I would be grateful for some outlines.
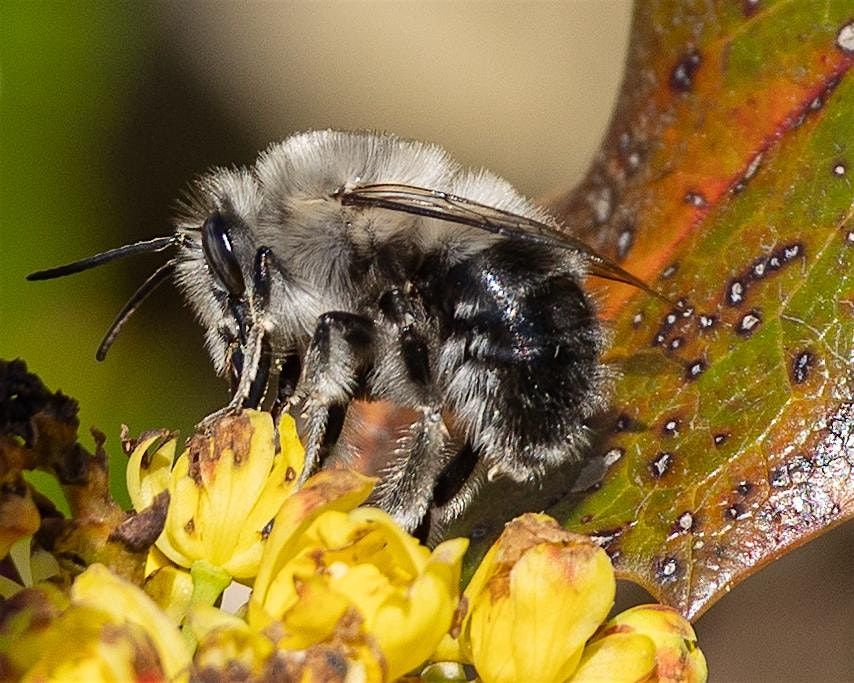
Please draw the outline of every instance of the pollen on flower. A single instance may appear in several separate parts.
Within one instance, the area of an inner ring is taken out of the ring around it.
[[[333,578],[339,579],[344,577],[348,572],[348,565],[343,562],[334,562],[328,566],[327,571]]]

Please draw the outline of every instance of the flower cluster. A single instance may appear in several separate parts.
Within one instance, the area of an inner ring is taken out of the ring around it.
[[[0,584],[6,598],[0,610],[0,671],[7,677],[33,681],[211,680],[366,681],[465,680],[476,673],[481,681],[705,681],[705,663],[688,622],[662,605],[631,609],[603,624],[613,604],[615,579],[608,556],[587,538],[565,531],[553,519],[532,513],[512,521],[481,563],[463,595],[459,595],[462,562],[469,541],[446,540],[431,551],[403,530],[382,510],[364,506],[375,480],[347,470],[320,471],[297,490],[304,455],[291,418],[284,418],[276,430],[268,414],[253,411],[228,416],[192,438],[177,459],[175,435],[153,431],[128,444],[127,486],[136,512],[122,518],[110,532],[76,539],[78,546],[94,547],[71,569],[65,559],[31,543],[40,515],[26,491],[12,507],[29,511],[13,526],[0,507],[0,539],[24,581]],[[243,596],[244,603],[227,610],[223,594]],[[110,543],[123,545],[123,553],[106,552]]]
[[[478,567],[463,595],[468,608],[456,638],[446,636],[436,653],[439,658],[473,664],[484,683],[505,683],[536,680],[545,683],[628,683],[639,681],[701,682],[707,679],[707,667],[690,624],[672,608],[659,605],[645,605],[629,609],[603,624],[614,603],[615,577],[608,555],[587,537],[568,532],[546,515],[526,514],[510,522]]]

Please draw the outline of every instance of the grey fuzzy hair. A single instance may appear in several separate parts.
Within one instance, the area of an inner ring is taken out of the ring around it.
[[[200,229],[209,214],[222,210],[239,219],[232,236],[243,273],[252,273],[252,257],[259,246],[269,247],[283,272],[272,272],[269,310],[256,312],[265,327],[275,351],[295,348],[303,351],[319,315],[327,311],[356,311],[365,283],[353,280],[350,272],[353,259],[370,260],[377,250],[391,243],[422,253],[441,252],[449,263],[459,262],[489,247],[499,238],[475,227],[373,207],[345,207],[334,197],[336,191],[374,183],[407,184],[450,193],[548,224],[555,220],[516,191],[508,182],[485,170],[466,170],[437,145],[400,138],[389,133],[322,131],[299,133],[266,149],[250,169],[214,169],[196,181],[181,205],[174,227],[185,239],[176,269],[176,282],[206,331],[207,347],[218,373],[225,372],[227,351],[221,330],[232,325],[218,281],[209,270],[202,253]],[[584,269],[584,258],[567,250],[568,269],[581,274]],[[251,276],[246,287],[251,290]]]

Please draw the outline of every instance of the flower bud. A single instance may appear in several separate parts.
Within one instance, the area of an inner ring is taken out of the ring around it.
[[[165,672],[156,649],[142,628],[134,624],[116,625],[105,612],[83,607],[72,607],[54,622],[39,644],[40,656],[27,670],[22,680],[30,682],[45,681],[60,683],[112,683],[116,681],[140,682],[173,680]]]
[[[43,655],[52,622],[69,606],[68,597],[57,587],[49,583],[45,583],[38,586],[19,590],[11,597],[3,601],[0,610],[0,671],[5,680],[18,680]]]
[[[71,593],[72,605],[96,610],[109,616],[114,623],[120,625],[131,624],[139,627],[154,644],[164,671],[171,679],[188,669],[189,661],[189,650],[177,627],[147,594],[142,589],[112,573],[103,565],[95,564],[79,575],[72,586]]]
[[[573,675],[568,679],[567,683],[643,683],[655,680],[656,661],[655,656],[655,647],[650,638],[638,633],[615,633],[591,643],[585,647],[580,661]]]
[[[465,593],[471,607],[460,638],[462,652],[470,657],[482,680],[488,683],[509,683],[528,679],[536,671],[538,681],[560,683],[571,675],[581,659],[584,645],[607,615],[613,603],[615,591],[614,573],[607,554],[586,537],[565,531],[552,519],[544,515],[526,514],[510,523],[482,561]]]
[[[702,683],[707,680],[708,670],[705,658],[698,646],[696,634],[688,621],[674,609],[665,605],[651,604],[637,606],[619,614],[607,623],[597,635],[597,639],[607,639],[613,634],[641,634],[649,638],[655,647],[656,679],[662,683]]]

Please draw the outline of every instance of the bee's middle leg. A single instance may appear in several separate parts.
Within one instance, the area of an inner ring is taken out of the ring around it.
[[[338,439],[349,402],[373,361],[374,349],[374,325],[368,318],[351,313],[332,311],[320,316],[302,365],[302,375],[291,400],[291,406],[302,401],[302,414],[306,428],[306,455],[300,484],[318,468],[323,457]]]
[[[423,519],[433,499],[433,490],[440,474],[454,455],[441,410],[442,403],[431,365],[431,347],[435,348],[439,343],[417,296],[396,288],[386,292],[378,302],[384,324],[378,325],[378,354],[372,378],[373,389],[394,402],[414,409],[419,415],[398,442],[371,500],[389,513],[408,531],[415,529]]]

